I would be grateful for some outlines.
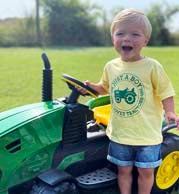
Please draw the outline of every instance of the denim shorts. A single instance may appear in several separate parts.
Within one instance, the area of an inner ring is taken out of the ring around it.
[[[135,146],[127,145],[116,143],[111,141],[109,145],[107,159],[111,162],[119,166],[135,166],[141,168],[153,168],[158,167],[161,163],[162,162],[161,155],[161,144],[156,145],[144,146]]]

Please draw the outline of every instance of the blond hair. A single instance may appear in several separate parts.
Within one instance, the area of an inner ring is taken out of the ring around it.
[[[113,34],[117,23],[118,24],[120,22],[129,22],[136,23],[141,25],[143,29],[144,35],[149,39],[151,35],[152,29],[151,23],[150,22],[146,15],[142,12],[138,10],[131,8],[129,9],[125,9],[121,11],[115,16],[111,25],[110,31],[111,33],[111,37]]]

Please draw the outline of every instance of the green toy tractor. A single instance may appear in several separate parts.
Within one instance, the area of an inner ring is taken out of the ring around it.
[[[19,107],[0,113],[0,194],[70,194],[76,194],[88,191],[92,193],[98,189],[115,186],[117,182],[116,166],[108,162],[106,159],[109,141],[105,134],[106,125],[95,121],[93,107],[104,107],[110,103],[109,96],[101,97],[97,97],[97,92],[82,83],[78,80],[68,75],[64,74],[63,79],[67,84],[71,91],[70,96],[57,99],[52,99],[52,70],[47,56],[43,53],[42,57],[44,62],[42,95],[42,102],[32,104]],[[176,124],[171,124],[170,126],[166,126],[162,129],[164,138],[162,148],[163,164],[155,171],[155,184],[152,192],[158,193],[166,191],[171,191],[177,183],[179,175],[179,137],[175,132]],[[81,94],[75,87],[84,87],[93,98],[85,104],[78,103],[78,99]],[[134,171],[134,182],[137,175]]]
[[[133,87],[131,91],[127,90],[129,89],[127,88],[124,90],[116,90],[114,91],[115,101],[118,103],[120,103],[123,98],[124,98],[125,102],[128,104],[133,104],[135,101],[136,94],[134,90],[134,89]]]

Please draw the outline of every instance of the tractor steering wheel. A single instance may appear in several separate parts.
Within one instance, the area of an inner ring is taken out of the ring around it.
[[[68,84],[69,88],[73,90],[77,88],[83,88],[87,91],[87,95],[89,95],[95,98],[97,98],[98,94],[99,93],[90,87],[86,85],[82,82],[73,77],[66,74],[62,74],[62,80],[66,82]],[[80,91],[79,93],[81,94]]]

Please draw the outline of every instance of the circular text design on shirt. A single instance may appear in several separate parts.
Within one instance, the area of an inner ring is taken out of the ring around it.
[[[113,106],[113,109],[114,113],[121,117],[123,117],[128,118],[126,117],[131,117],[139,113],[144,103],[145,99],[145,92],[143,84],[139,77],[134,74],[128,73],[124,73],[119,75],[112,80],[111,87],[111,102]]]

